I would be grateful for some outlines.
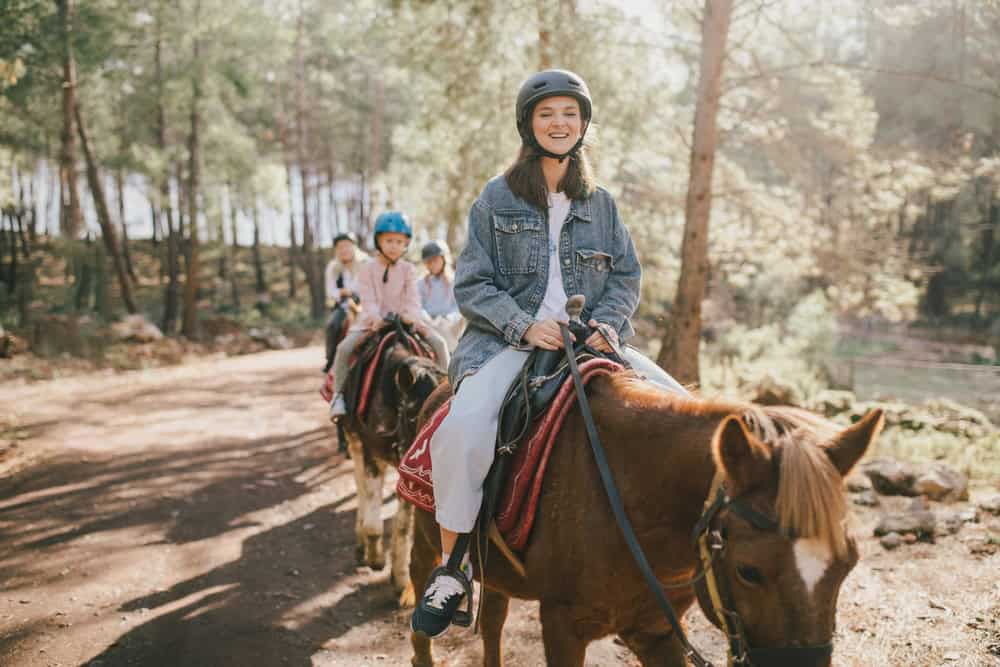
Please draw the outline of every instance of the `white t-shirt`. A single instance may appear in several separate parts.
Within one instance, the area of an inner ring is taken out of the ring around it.
[[[567,298],[563,283],[559,253],[559,241],[561,230],[570,210],[571,200],[562,192],[548,193],[548,243],[549,265],[548,278],[546,290],[542,303],[535,317],[537,321],[548,319],[556,319],[562,321],[568,321],[568,316],[565,310]]]

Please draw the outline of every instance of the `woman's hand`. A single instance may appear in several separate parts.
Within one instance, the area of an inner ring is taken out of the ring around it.
[[[538,321],[529,326],[524,335],[524,339],[529,345],[543,349],[550,350],[564,349],[563,341],[558,320],[552,319],[546,320]],[[575,341],[575,337],[571,335],[571,340]]]
[[[587,324],[596,330],[587,338],[586,345],[601,352],[608,353],[614,352],[619,343],[617,332],[611,326],[600,323],[592,318]]]

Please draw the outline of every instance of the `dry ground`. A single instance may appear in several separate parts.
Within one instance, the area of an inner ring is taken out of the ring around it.
[[[338,458],[317,392],[319,349],[305,348],[133,373],[0,387],[0,439],[17,439],[16,455],[0,464],[0,665],[13,667],[69,665],[227,666],[278,665],[330,667],[408,664],[407,613],[396,609],[386,573],[353,566],[354,495],[351,462]],[[881,666],[1000,666],[1000,555],[972,557],[959,536],[888,553],[869,537],[863,541],[863,560],[842,590],[836,665]],[[519,667],[543,664],[536,605],[516,603],[506,629],[508,664]],[[441,642],[437,652],[454,666],[478,664],[478,640],[457,631]],[[590,647],[587,665],[635,665],[625,650],[609,639]],[[720,637],[696,611],[689,616],[694,642],[719,659]],[[864,534],[869,535],[874,513],[859,516]],[[385,517],[396,506],[386,487]]]

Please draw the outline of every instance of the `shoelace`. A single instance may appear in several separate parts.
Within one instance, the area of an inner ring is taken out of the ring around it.
[[[443,609],[449,599],[457,595],[459,596],[464,595],[464,589],[461,583],[451,576],[438,576],[427,590],[424,598],[428,598],[428,606],[438,609]]]

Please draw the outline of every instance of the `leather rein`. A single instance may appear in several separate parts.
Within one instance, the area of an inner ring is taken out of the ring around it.
[[[783,665],[822,665],[828,662],[832,653],[832,642],[813,646],[794,646],[774,648],[753,648],[748,641],[743,622],[733,606],[727,590],[716,574],[715,562],[725,556],[726,538],[722,530],[713,528],[722,513],[728,511],[762,531],[782,533],[776,520],[752,508],[746,499],[729,497],[724,486],[722,471],[717,472],[702,514],[693,531],[693,538],[698,550],[698,574],[689,581],[667,586],[662,585],[657,579],[626,514],[594,422],[576,359],[569,327],[560,323],[564,347],[578,402],[598,470],[615,518],[637,566],[681,644],[686,658],[696,667],[715,667],[690,642],[664,590],[692,587],[703,579],[712,607],[712,611],[729,640],[728,667],[763,667]]]

